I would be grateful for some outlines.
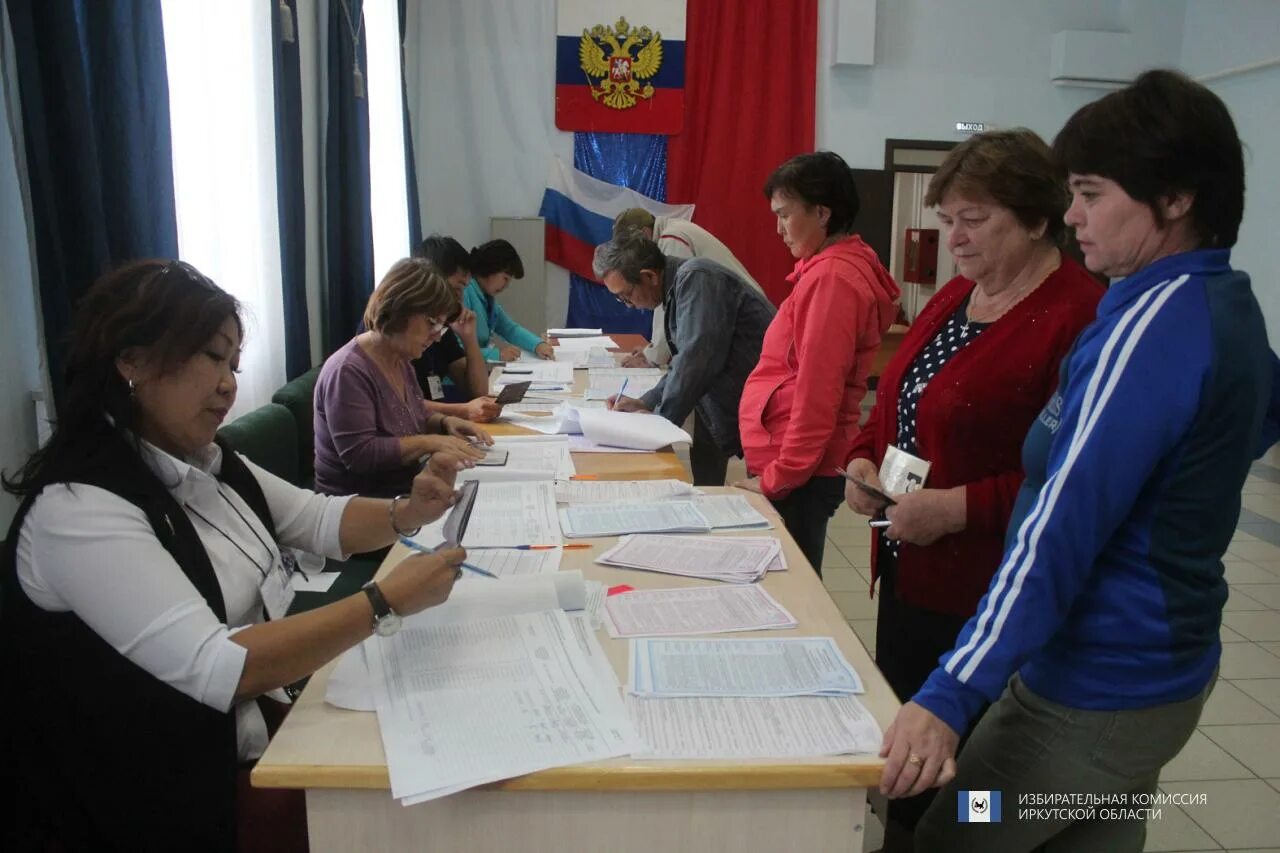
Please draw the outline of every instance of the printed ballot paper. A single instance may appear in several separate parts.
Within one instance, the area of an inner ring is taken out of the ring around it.
[[[631,641],[630,693],[647,696],[733,696],[754,697],[811,695],[826,696],[863,693],[864,689],[860,679],[831,637],[798,637],[771,639],[638,639]]]
[[[511,548],[532,544],[561,544],[562,538],[557,517],[553,482],[522,481],[506,483],[479,482],[474,503],[461,535],[461,545],[467,548]],[[444,516],[425,526],[411,539],[427,549],[436,548],[446,540],[445,527],[452,515],[452,511]]]
[[[645,503],[619,504],[588,504],[570,505],[559,510],[561,526],[565,536],[571,538],[584,538],[613,536],[644,531],[653,531],[666,533],[683,532],[708,532],[711,528],[707,520],[690,501],[671,500]]]
[[[581,435],[599,445],[629,449],[653,451],[670,444],[691,442],[691,438],[687,432],[660,416],[647,413],[631,413],[584,407],[565,401],[548,417],[523,419],[520,425],[548,435]]]
[[[665,589],[635,590],[610,596],[605,601],[605,626],[613,637],[674,636],[794,628],[798,624],[790,613],[759,585],[741,585]]]
[[[472,479],[483,482],[544,481],[571,478],[576,472],[567,439],[562,436],[528,435],[524,436],[505,436],[496,438],[493,447],[508,452],[506,465],[494,466],[479,466],[458,472],[457,479],[459,484]]]
[[[647,534],[623,536],[617,544],[596,559],[599,564],[684,576],[739,583],[751,583],[760,579],[770,570],[786,568],[781,559],[781,542],[772,537],[727,537],[705,536],[694,537]]]
[[[442,626],[404,629],[391,638],[377,638],[366,650],[393,795],[407,805],[433,799],[474,786],[558,766],[594,761],[630,754],[639,744],[620,696],[580,650],[573,626],[563,611],[553,610]]]
[[[557,502],[573,504],[628,503],[638,501],[652,501],[677,498],[688,498],[700,493],[690,484],[673,479],[638,481],[612,480],[604,481],[558,481],[555,486]]]
[[[626,383],[626,397],[638,398],[653,388],[661,381],[663,373],[660,368],[648,368],[594,367],[588,370],[588,386],[584,394],[586,400],[604,400],[620,391],[624,380]]]

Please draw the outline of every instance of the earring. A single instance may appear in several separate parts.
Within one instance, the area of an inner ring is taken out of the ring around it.
[[[127,382],[130,397],[134,396],[135,387],[135,383],[133,379],[129,378]]]

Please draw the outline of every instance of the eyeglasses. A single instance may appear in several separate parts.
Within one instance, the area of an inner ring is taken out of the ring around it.
[[[612,294],[617,301],[626,307],[631,308],[635,307],[630,300],[630,296],[634,291],[637,285],[633,284],[630,284],[625,296],[617,293]]]
[[[427,320],[430,328],[433,333],[443,330],[447,324],[445,321],[435,318],[428,317]]]

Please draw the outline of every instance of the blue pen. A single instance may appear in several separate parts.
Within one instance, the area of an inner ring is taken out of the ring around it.
[[[432,554],[437,553],[435,549],[428,548],[405,536],[399,536],[400,543],[415,551],[426,554]],[[464,561],[460,564],[462,568],[469,570],[475,573],[488,578],[498,579],[498,576],[487,570]]]
[[[625,377],[620,387],[620,389],[615,399],[615,405],[616,407],[616,402],[621,400],[625,394],[625,390],[629,380],[629,377]]]

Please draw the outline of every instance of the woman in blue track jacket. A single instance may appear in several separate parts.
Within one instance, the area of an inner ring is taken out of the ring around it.
[[[1026,437],[1022,455],[1026,474],[1007,533],[1005,556],[983,600],[952,649],[885,733],[883,791],[898,797],[947,783],[917,831],[917,850],[1141,850],[1159,772],[1191,736],[1216,677],[1221,648],[1218,633],[1227,590],[1221,560],[1239,517],[1240,491],[1252,460],[1280,435],[1274,379],[1279,371],[1248,276],[1228,265],[1243,210],[1244,172],[1241,144],[1226,106],[1208,89],[1175,72],[1152,70],[1125,88],[1080,109],[1053,143],[1073,197],[1065,221],[1076,230],[1087,267],[1114,280],[1097,313],[1062,364],[1059,386]],[[993,702],[956,763],[957,736],[987,702]]]

